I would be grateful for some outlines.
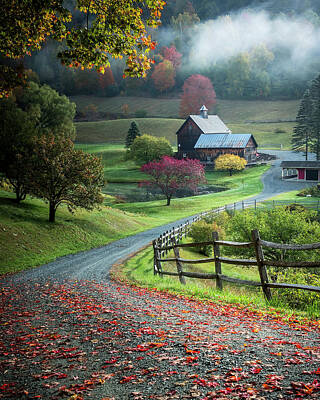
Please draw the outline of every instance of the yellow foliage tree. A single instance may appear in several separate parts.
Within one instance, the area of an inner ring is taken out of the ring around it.
[[[234,171],[239,171],[244,169],[247,163],[247,161],[243,158],[233,154],[224,154],[220,156],[215,160],[215,169],[218,170],[225,171],[229,171],[230,177]]]

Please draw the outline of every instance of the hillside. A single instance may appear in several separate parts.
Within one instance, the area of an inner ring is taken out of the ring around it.
[[[227,123],[231,122],[236,123],[251,121],[263,122],[268,121],[294,121],[297,113],[300,101],[298,100],[278,101],[268,101],[220,100],[218,98],[216,108],[209,110],[209,113],[217,113]],[[130,116],[133,116],[137,110],[145,110],[147,113],[146,117],[179,118],[179,109],[180,99],[176,98],[172,99],[135,97],[123,97],[119,96],[115,97],[77,96],[73,96],[69,99],[76,103],[78,112],[82,110],[89,104],[94,104],[100,112],[106,112],[121,115],[122,111],[121,107],[126,103],[129,107],[128,111]]]

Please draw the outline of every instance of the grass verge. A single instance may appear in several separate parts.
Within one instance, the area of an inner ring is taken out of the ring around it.
[[[165,276],[161,277],[153,275],[153,248],[150,246],[127,260],[124,264],[120,265],[114,266],[111,273],[113,278],[137,286],[161,291],[207,301],[219,302],[235,304],[258,311],[273,313],[277,315],[281,315],[291,322],[303,322],[318,319],[320,315],[319,307],[315,307],[311,304],[303,311],[298,310],[291,308],[284,302],[279,300],[276,296],[269,303],[264,297],[260,289],[237,285],[224,283],[224,288],[221,292],[215,288],[215,283],[207,280],[203,280],[186,278],[186,285],[182,285],[179,281],[177,277],[171,277]],[[222,265],[223,274],[230,276],[237,277],[241,279],[258,280],[258,273],[252,268],[245,268]],[[214,268],[214,264],[206,264],[207,266],[200,272],[213,272]],[[168,266],[165,270],[173,269],[173,266]],[[199,273],[200,268],[197,266]],[[319,327],[319,320],[317,324]]]

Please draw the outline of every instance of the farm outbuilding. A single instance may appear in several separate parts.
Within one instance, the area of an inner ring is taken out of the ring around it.
[[[320,161],[284,161],[281,163],[282,173],[282,179],[290,180],[303,181],[313,181],[317,182],[320,181]]]
[[[222,154],[234,154],[244,158],[249,162],[255,161],[257,156],[257,144],[252,134],[232,134],[231,131],[217,115],[208,115],[208,111],[206,107],[202,105],[199,115],[190,115],[182,125],[177,132],[178,158],[194,158],[198,159],[205,164],[213,164],[215,158]]]

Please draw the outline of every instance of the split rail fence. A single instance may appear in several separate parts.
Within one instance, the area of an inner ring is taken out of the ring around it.
[[[270,260],[266,260],[264,257],[263,247],[285,250],[293,250],[300,251],[320,249],[320,243],[306,244],[302,245],[284,244],[269,242],[261,239],[258,230],[252,230],[252,241],[243,243],[219,240],[218,233],[213,231],[212,240],[207,242],[191,243],[179,244],[183,237],[187,236],[192,224],[206,215],[211,214],[216,214],[227,209],[231,210],[229,204],[228,208],[224,207],[200,214],[184,224],[165,232],[153,241],[154,259],[154,274],[174,276],[177,276],[182,284],[186,283],[185,278],[211,279],[216,281],[216,288],[223,290],[223,281],[251,286],[261,287],[266,298],[270,300],[272,296],[270,288],[277,288],[302,289],[320,293],[320,287],[287,283],[270,282],[267,271],[267,267],[298,268],[320,268],[320,261],[310,262],[305,261],[301,262],[294,262]],[[260,282],[239,279],[223,275],[221,267],[221,263],[243,266],[256,266],[259,272]],[[210,258],[191,260],[181,258],[179,248],[207,246],[212,244],[214,257]],[[221,257],[220,246],[230,246],[236,248],[253,248],[255,255],[255,259],[237,259]],[[215,267],[214,273],[205,273],[184,271],[183,264],[203,264],[205,263],[214,263]],[[175,262],[178,272],[164,271],[161,265],[166,262]],[[174,257],[165,258],[170,250],[173,250]],[[243,209],[252,206],[252,202],[249,206],[242,203]],[[233,208],[237,209],[236,202]],[[258,203],[253,203],[256,207]]]

